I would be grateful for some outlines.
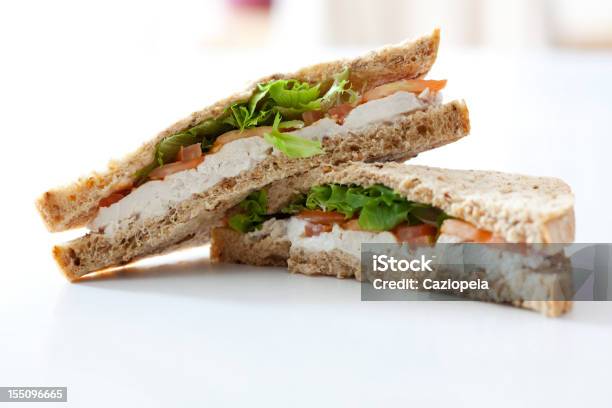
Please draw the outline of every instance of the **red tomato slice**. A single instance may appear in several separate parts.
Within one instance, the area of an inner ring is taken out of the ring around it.
[[[345,103],[333,107],[328,110],[328,114],[339,124],[343,124],[344,120],[346,117],[354,107],[350,103]]]
[[[129,194],[133,189],[133,183],[128,183],[117,187],[117,189],[108,196],[100,200],[99,207],[107,207],[111,205],[120,200]]]
[[[112,193],[108,196],[100,200],[99,205],[99,207],[108,207],[124,198],[124,194],[123,194],[116,192],[117,193]]]
[[[417,79],[413,80],[401,80],[381,85],[366,92],[362,98],[362,103],[372,100],[379,99],[393,94],[400,91],[409,92],[419,94],[426,89],[433,91],[440,91],[446,86],[447,80],[424,80]]]
[[[304,232],[304,236],[306,237],[310,237],[317,236],[323,233],[331,232],[333,228],[333,225],[329,224],[319,224],[307,223],[305,226]]]
[[[341,224],[341,227],[346,230],[356,231],[360,231],[364,230],[359,226],[358,219],[352,219],[348,221]]]
[[[454,236],[468,242],[474,242],[481,243],[490,242],[493,235],[491,232],[479,229],[469,223],[463,221],[452,219],[446,219],[441,227],[441,233],[444,234]]]
[[[203,156],[201,157],[185,161],[176,162],[164,165],[155,169],[148,175],[151,180],[162,180],[166,177],[172,174],[182,171],[196,168],[199,164],[203,162],[204,158]]]
[[[181,146],[181,147],[177,156],[177,161],[186,161],[198,158],[202,156],[202,151],[200,142],[186,147]]]
[[[432,244],[434,241],[437,234],[437,228],[431,225],[427,224],[415,225],[411,226],[407,224],[401,224],[392,231],[398,242],[402,242],[420,244]]]
[[[345,219],[344,215],[337,212],[317,210],[303,210],[296,216],[311,223],[316,224],[327,224],[342,223]]]
[[[308,111],[303,113],[302,116],[305,126],[311,125],[313,123],[323,118],[324,117],[324,113],[322,111],[318,110],[316,111]]]

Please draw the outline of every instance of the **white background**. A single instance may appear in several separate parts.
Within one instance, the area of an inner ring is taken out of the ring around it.
[[[1,14],[0,116],[3,146],[0,167],[3,176],[0,290],[0,386],[67,386],[70,406],[362,406],[422,404],[434,405],[527,406],[609,405],[609,368],[612,363],[612,306],[608,303],[579,303],[567,317],[549,320],[538,314],[497,305],[463,302],[364,303],[359,300],[359,285],[353,281],[290,275],[281,270],[231,266],[211,267],[205,248],[161,261],[167,266],[136,266],[123,276],[77,284],[66,283],[49,255],[51,245],[82,233],[47,234],[32,201],[47,188],[67,181],[129,151],[178,118],[240,88],[245,81],[273,71],[286,70],[334,56],[354,55],[358,50],[293,47],[282,49],[203,50],[195,44],[175,40],[191,36],[192,25],[166,27],[163,16],[151,17],[144,5],[24,2]],[[457,143],[422,155],[413,162],[448,167],[490,169],[559,177],[572,186],[576,196],[577,242],[611,242],[610,189],[612,134],[612,55],[601,53],[555,52],[512,52],[443,48],[431,78],[449,78],[447,97],[466,98],[472,114],[472,135]],[[166,17],[215,25],[203,6],[195,17],[177,4],[176,15]]]

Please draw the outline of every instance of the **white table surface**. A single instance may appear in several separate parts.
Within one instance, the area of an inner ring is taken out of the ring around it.
[[[290,275],[278,269],[209,265],[206,247],[183,255],[183,263],[141,266],[122,277],[76,284],[66,283],[51,259],[50,246],[80,233],[47,234],[32,205],[34,197],[48,187],[71,179],[134,147],[173,120],[237,88],[242,81],[275,68],[282,69],[323,57],[315,51],[295,58],[269,54],[246,65],[238,63],[250,55],[206,54],[179,62],[141,55],[115,55],[104,49],[103,58],[91,50],[58,54],[40,47],[38,56],[20,52],[19,64],[5,66],[1,104],[4,151],[0,163],[4,177],[2,255],[4,263],[0,275],[0,386],[68,386],[69,406],[242,406],[405,406],[409,404],[495,406],[605,406],[610,405],[609,368],[612,364],[612,303],[580,303],[564,318],[550,320],[537,314],[504,306],[467,302],[362,302],[356,281]],[[571,185],[576,194],[577,240],[584,242],[611,241],[610,188],[612,137],[612,56],[585,54],[508,55],[444,49],[432,77],[449,77],[448,95],[465,97],[471,109],[473,132],[466,140],[419,156],[414,162],[451,167],[493,169],[561,177]]]

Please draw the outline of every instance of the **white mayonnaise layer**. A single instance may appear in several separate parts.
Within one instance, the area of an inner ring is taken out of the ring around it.
[[[204,161],[196,168],[179,172],[171,175],[162,180],[152,180],[135,189],[121,200],[105,208],[100,208],[98,215],[88,227],[92,230],[98,230],[103,229],[106,235],[112,235],[126,221],[132,217],[137,216],[141,219],[164,215],[171,206],[189,198],[194,194],[203,192],[213,186],[224,178],[236,176],[243,171],[251,169],[266,158],[272,149],[269,144],[259,137],[251,137],[236,140],[225,145],[217,153],[206,156]]]
[[[189,198],[194,194],[206,191],[224,178],[237,176],[241,172],[250,170],[267,157],[272,151],[272,147],[260,137],[250,137],[236,140],[225,145],[215,154],[206,155],[205,160],[195,169],[182,171],[169,176],[162,180],[149,181],[134,190],[124,198],[108,207],[100,208],[97,217],[87,226],[94,231],[104,231],[105,235],[110,236],[123,226],[127,225],[129,220],[133,218],[144,219],[163,215],[174,205]],[[380,121],[390,119],[398,114],[407,113],[441,102],[441,93],[432,94],[427,90],[418,96],[407,92],[398,92],[392,95],[365,103],[352,110],[346,118],[343,125],[338,125],[334,120],[327,118],[322,119],[309,126],[291,133],[304,138],[321,140],[324,136],[335,136]],[[352,233],[374,235],[374,234],[349,231]]]
[[[298,218],[292,216],[287,222],[287,237],[293,247],[315,252],[326,251],[331,251],[335,249],[345,252],[355,257],[360,258],[361,248],[361,243],[396,243],[397,241],[394,235],[389,232],[375,232],[344,230],[338,224],[334,224],[332,231],[327,233],[321,233],[320,235],[311,237],[304,237],[304,230],[306,222]]]

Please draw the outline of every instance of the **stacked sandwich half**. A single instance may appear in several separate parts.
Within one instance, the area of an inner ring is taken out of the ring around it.
[[[90,231],[82,237],[53,248],[54,257],[69,280],[145,257],[212,242],[213,260],[261,265],[286,265],[295,272],[359,278],[359,249],[362,242],[432,243],[436,242],[568,242],[573,240],[573,198],[568,187],[558,180],[480,172],[463,172],[397,164],[428,150],[456,141],[468,134],[470,126],[467,107],[463,101],[442,102],[445,80],[425,79],[438,52],[439,31],[415,41],[377,50],[356,59],[317,64],[289,74],[275,74],[255,82],[244,91],[197,112],[169,127],[123,160],[112,162],[107,171],[85,177],[70,185],[45,192],[36,203],[49,231],[59,231],[86,226]],[[565,303],[554,310],[567,310]]]

